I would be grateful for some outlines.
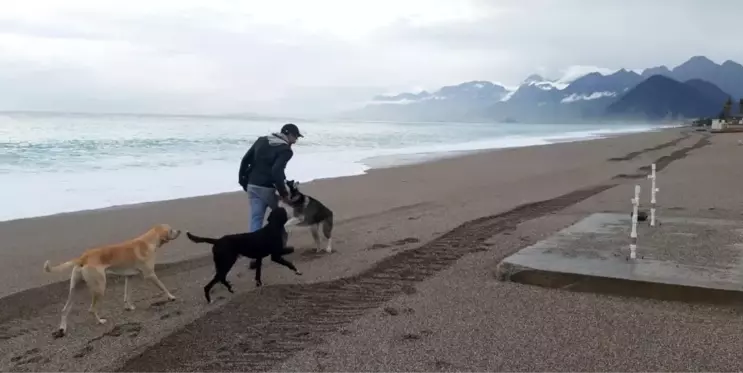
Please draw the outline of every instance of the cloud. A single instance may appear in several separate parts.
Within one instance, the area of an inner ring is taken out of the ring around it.
[[[383,33],[388,40],[396,40],[400,43],[424,43],[434,48],[446,49],[454,53],[489,51],[488,54],[499,54],[510,64],[501,71],[505,77],[523,76],[540,69],[555,73],[572,65],[593,65],[611,69],[645,67],[661,64],[677,64],[694,55],[703,54],[720,60],[743,57],[743,53],[728,47],[735,45],[738,35],[733,25],[743,9],[743,3],[730,0],[717,1],[713,7],[706,3],[690,0],[622,1],[544,0],[483,2],[481,16],[475,21],[418,26],[401,21]]]
[[[137,111],[214,113],[219,112],[323,113],[351,106],[375,94],[418,88],[431,89],[468,80],[483,79],[514,85],[533,72],[558,78],[573,66],[595,66],[601,69],[640,68],[662,64],[676,65],[693,55],[704,54],[719,62],[729,58],[743,62],[743,51],[737,51],[735,21],[743,6],[734,0],[718,0],[713,7],[693,0],[620,1],[548,0],[459,0],[354,1],[340,0],[277,0],[257,3],[226,0],[177,0],[110,2],[87,0],[25,0],[0,11],[0,110]]]
[[[612,69],[596,66],[574,65],[561,71],[560,77],[556,80],[557,83],[568,84],[579,78],[584,76],[590,73],[597,72],[603,75],[608,75],[616,72],[616,69]]]

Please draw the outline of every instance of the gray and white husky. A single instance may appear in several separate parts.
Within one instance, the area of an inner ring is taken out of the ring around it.
[[[318,250],[322,250],[319,232],[321,227],[323,235],[327,241],[326,252],[332,252],[332,244],[333,212],[322,203],[313,197],[303,194],[299,189],[299,182],[292,180],[286,181],[288,193],[288,201],[282,201],[282,205],[290,212],[291,217],[285,225],[286,230],[295,225],[309,227]]]

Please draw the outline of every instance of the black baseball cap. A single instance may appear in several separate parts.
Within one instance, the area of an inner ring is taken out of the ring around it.
[[[298,138],[303,137],[298,128],[295,124],[290,123],[283,125],[280,132],[283,134],[287,135],[291,135]]]

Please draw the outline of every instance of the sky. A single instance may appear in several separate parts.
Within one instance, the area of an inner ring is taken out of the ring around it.
[[[643,0],[291,0],[127,0],[0,0],[0,110],[206,114],[254,113],[272,115],[320,115],[354,107],[379,94],[426,90],[473,80],[487,80],[513,87],[533,73],[552,78],[593,70],[636,69],[660,65],[676,66],[694,55],[704,55],[719,63],[729,59],[743,63],[743,48],[739,48],[740,31],[735,26],[743,13],[743,0]]]

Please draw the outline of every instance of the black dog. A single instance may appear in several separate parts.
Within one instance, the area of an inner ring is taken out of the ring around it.
[[[231,286],[226,277],[240,255],[250,258],[255,260],[256,273],[255,278],[256,286],[262,286],[261,275],[262,259],[270,255],[272,261],[283,265],[293,270],[298,275],[302,275],[293,264],[281,256],[294,252],[294,248],[284,246],[285,229],[284,225],[288,220],[288,214],[284,208],[276,208],[271,211],[268,218],[268,224],[259,230],[249,233],[226,235],[218,239],[199,237],[186,232],[187,238],[196,243],[209,243],[213,245],[212,250],[216,273],[214,277],[204,288],[204,292],[207,302],[211,303],[210,292],[211,288],[218,282],[222,283],[230,292],[234,293]]]

